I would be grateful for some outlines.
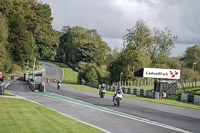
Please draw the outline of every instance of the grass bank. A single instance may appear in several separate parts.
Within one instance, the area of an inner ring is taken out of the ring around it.
[[[197,109],[200,110],[200,106],[198,105],[192,104],[190,103],[186,103],[179,101],[168,99],[155,99],[147,98],[139,96],[127,94],[125,94],[124,97],[128,98],[141,100],[151,102],[163,104],[169,105],[182,107],[187,108]],[[66,75],[74,75],[69,73],[73,73],[75,72],[65,64],[61,63],[49,62],[52,63],[56,64],[61,67],[63,67],[64,66],[64,74],[65,72],[63,80],[66,81],[70,80],[69,79],[73,81],[73,84],[72,84],[68,82],[63,82],[64,85],[74,88],[82,90],[89,91],[97,93],[97,96],[99,91],[99,90],[95,88],[84,85],[76,84],[74,84],[76,80],[72,80],[78,78],[79,77],[70,78]],[[106,95],[113,95],[113,92],[109,91],[108,92],[107,90]],[[67,66],[67,69],[71,69],[72,70],[69,70],[65,71],[66,69],[65,69]]]
[[[64,116],[55,111],[49,109],[42,106],[23,99],[16,99],[10,98],[0,97],[0,112],[1,116],[0,123],[0,132],[5,133],[58,133],[68,132],[73,133],[94,133],[103,132],[99,130],[82,123],[70,118]]]
[[[63,63],[48,61],[44,61],[46,62],[58,65],[59,66],[62,68],[63,68],[64,72],[64,77],[62,83],[69,84],[76,84],[80,83],[79,77],[79,73],[75,71],[74,71],[67,65]]]

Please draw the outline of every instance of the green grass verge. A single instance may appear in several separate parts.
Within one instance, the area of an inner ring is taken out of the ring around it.
[[[79,77],[79,73],[75,71],[74,71],[67,65],[63,63],[54,62],[48,61],[44,61],[47,62],[58,65],[59,66],[62,68],[63,68],[64,72],[64,77],[62,83],[72,84],[76,84],[80,83]]]
[[[4,95],[7,96],[16,96],[7,92],[4,92]]]
[[[44,66],[40,65],[39,66],[39,70],[45,70],[42,72],[43,78],[45,75],[46,70]]]
[[[5,98],[0,97],[0,115],[1,113],[0,122],[0,132],[3,133],[65,133],[63,132],[68,133],[66,132],[73,133],[91,133],[102,132],[102,131],[72,119],[62,115],[55,111],[49,109],[42,106],[23,99],[19,99]]]

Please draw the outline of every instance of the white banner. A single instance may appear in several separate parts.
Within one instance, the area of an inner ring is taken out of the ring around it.
[[[155,78],[170,79],[180,79],[180,70],[172,69],[166,69],[150,68],[144,68],[143,71],[143,77]]]

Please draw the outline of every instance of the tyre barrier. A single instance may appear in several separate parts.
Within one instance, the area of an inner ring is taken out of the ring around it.
[[[178,94],[178,96],[177,100],[190,103],[196,104],[200,105],[200,96],[198,95],[193,95],[181,93],[182,94]]]
[[[126,88],[122,87],[122,91],[126,94],[129,94],[142,96],[150,98],[154,98],[159,99],[159,93],[157,92],[153,93],[153,91],[149,90],[140,89],[130,88]],[[96,88],[98,89],[100,85],[100,84],[95,83],[91,82],[86,82],[85,85]],[[114,91],[113,92],[118,88],[118,86],[114,86],[106,85],[106,89],[110,91]]]

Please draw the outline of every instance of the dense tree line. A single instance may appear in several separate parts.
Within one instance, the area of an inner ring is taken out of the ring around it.
[[[49,5],[38,2],[35,0],[1,0],[0,3],[0,28],[1,26],[0,33],[0,70],[7,72],[15,71],[17,67],[24,68],[27,64],[32,66],[34,58],[54,58],[56,54],[56,49],[58,46],[58,41],[56,33],[52,28],[51,21],[52,23],[51,10]],[[30,62],[29,64],[26,62]]]

